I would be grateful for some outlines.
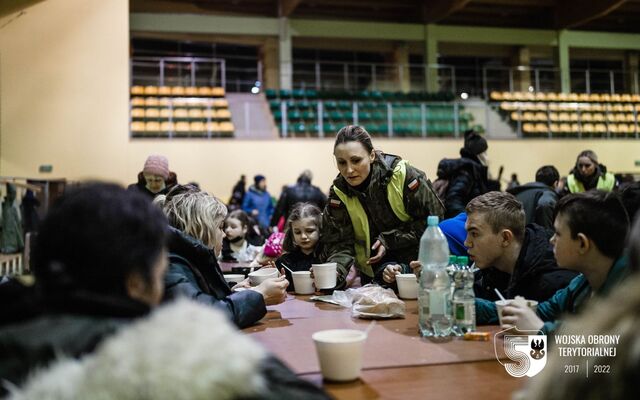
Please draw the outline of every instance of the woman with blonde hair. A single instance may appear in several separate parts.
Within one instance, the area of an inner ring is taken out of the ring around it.
[[[185,296],[224,310],[239,328],[250,326],[262,318],[266,313],[266,305],[279,304],[285,300],[288,281],[283,277],[268,279],[256,287],[251,287],[247,290],[235,292],[230,289],[217,262],[217,257],[221,251],[224,234],[223,225],[227,211],[225,205],[215,197],[192,186],[176,185],[167,195],[156,198],[155,203],[160,205],[170,224],[169,251],[169,268],[165,278],[165,298]],[[246,282],[236,286],[249,286]]]

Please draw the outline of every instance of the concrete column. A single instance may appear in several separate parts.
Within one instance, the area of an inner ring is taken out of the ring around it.
[[[427,67],[425,73],[425,89],[429,92],[435,92],[440,89],[438,79],[438,71],[435,67],[438,65],[437,38],[435,32],[436,27],[432,24],[427,24],[425,27],[425,50],[424,63]]]
[[[640,76],[638,75],[640,60],[640,54],[634,51],[630,51],[625,53],[625,69],[627,72],[625,75],[625,85],[626,91],[635,94],[639,93],[640,80]]]
[[[567,30],[562,30],[558,32],[557,46],[558,62],[558,67],[560,70],[560,82],[561,92],[566,93],[570,93],[571,89],[570,74],[569,47],[566,38]]]
[[[402,42],[395,45],[392,54],[392,63],[395,67],[391,72],[389,78],[390,82],[396,82],[398,90],[404,93],[408,93],[410,90],[410,80],[409,57],[409,48],[408,43]]]
[[[260,58],[262,62],[263,72],[263,81],[262,83],[264,88],[276,89],[280,89],[280,74],[278,54],[278,39],[274,37],[267,37],[260,48]]]
[[[515,47],[515,51],[511,59],[511,65],[513,69],[514,79],[514,91],[527,92],[530,86],[532,86],[531,81],[530,58],[530,49],[525,46]]]
[[[292,89],[293,85],[292,56],[292,47],[290,26],[289,19],[285,17],[279,17],[279,62],[280,84],[280,89]]]

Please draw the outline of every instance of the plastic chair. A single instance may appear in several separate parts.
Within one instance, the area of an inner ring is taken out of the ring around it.
[[[158,87],[158,95],[161,96],[170,96],[171,94],[171,88],[167,86],[162,86]]]
[[[212,89],[210,87],[206,86],[202,86],[197,88],[197,95],[201,97],[212,97],[213,95]]]
[[[158,94],[158,87],[149,85],[144,88],[144,94],[148,96],[157,96]]]
[[[131,105],[135,107],[145,106],[145,99],[141,97],[133,97],[131,100]]]
[[[174,86],[172,87],[171,88],[171,95],[174,96],[183,96],[185,95],[185,91],[184,87],[180,86]]]
[[[229,110],[227,109],[220,109],[216,111],[216,118],[221,119],[229,119],[231,118],[231,114]]]
[[[130,127],[130,128],[133,133],[140,133],[145,132],[145,123],[141,121],[133,121],[135,122],[131,122]]]
[[[133,95],[143,95],[144,93],[144,87],[142,86],[132,86],[130,89],[130,94]]]
[[[145,117],[145,110],[142,108],[133,108],[131,111],[131,117],[134,119],[141,119]]]
[[[145,118],[159,118],[160,114],[159,110],[156,108],[147,108],[145,111]]]
[[[145,106],[148,107],[158,107],[159,105],[159,99],[156,97],[147,97],[145,100]]]

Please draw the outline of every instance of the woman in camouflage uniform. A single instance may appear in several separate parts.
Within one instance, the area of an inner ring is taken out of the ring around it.
[[[324,213],[321,240],[327,252],[329,262],[336,262],[338,266],[338,288],[345,287],[347,274],[352,264],[356,266],[363,285],[372,281],[381,282],[384,263],[392,261],[407,264],[417,258],[420,238],[426,226],[426,220],[429,215],[443,216],[444,206],[435,193],[425,173],[411,166],[399,157],[374,150],[370,136],[364,128],[357,126],[345,126],[338,132],[334,146],[334,155],[340,173],[334,181]]]

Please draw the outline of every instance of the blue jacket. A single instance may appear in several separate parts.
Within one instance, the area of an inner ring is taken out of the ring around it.
[[[575,314],[579,312],[584,305],[591,296],[591,288],[585,276],[582,273],[572,280],[566,288],[559,290],[548,300],[537,305],[537,315],[545,322],[541,330],[545,334],[550,334],[556,331],[561,322],[560,318],[563,313]],[[628,261],[627,257],[621,257],[616,260],[613,266],[610,270],[604,283],[596,293],[599,297],[607,294],[625,278],[629,274]],[[494,324],[498,322],[498,317],[495,303],[485,303],[481,306],[476,298],[476,312],[478,324]]]
[[[255,186],[251,186],[245,195],[242,205],[243,210],[251,216],[252,210],[258,210],[259,214],[256,218],[261,227],[265,228],[269,227],[270,220],[274,210],[274,206],[270,195],[266,190],[264,191],[258,190]]]
[[[467,234],[465,227],[465,225],[467,218],[467,214],[463,212],[452,218],[446,219],[440,222],[439,226],[447,239],[449,247],[450,253],[457,256],[468,256],[467,250],[464,244]]]

